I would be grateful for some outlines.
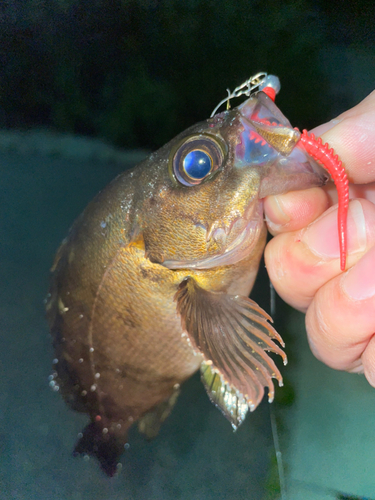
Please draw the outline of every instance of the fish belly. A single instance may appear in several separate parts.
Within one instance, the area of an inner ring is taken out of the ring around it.
[[[56,352],[56,383],[68,403],[77,410],[88,413],[92,419],[100,419],[106,427],[112,427],[124,422],[133,422],[156,405],[168,399],[178,385],[192,375],[199,367],[202,361],[201,356],[194,353],[183,332],[173,299],[176,288],[177,274],[151,262],[144,258],[144,251],[132,245],[118,245],[115,250],[92,248],[90,241],[85,243],[76,226],[58,253],[54,269],[47,310]]]

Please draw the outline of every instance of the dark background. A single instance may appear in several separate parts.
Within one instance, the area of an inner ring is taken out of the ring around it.
[[[229,1],[200,0],[3,0],[0,4],[0,127],[18,127],[47,126],[62,131],[101,137],[118,146],[156,148],[188,126],[208,116],[227,88],[233,88],[258,71],[265,71],[281,77],[282,89],[278,102],[293,124],[308,128],[331,117],[331,109],[340,110],[352,104],[355,90],[359,88],[359,98],[372,89],[371,69],[365,67],[373,64],[375,35],[374,24],[375,7],[372,1],[309,1],[301,0],[282,2],[239,0]],[[357,67],[364,52],[364,68],[359,72]]]

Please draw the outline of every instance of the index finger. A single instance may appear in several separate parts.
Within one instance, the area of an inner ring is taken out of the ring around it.
[[[350,182],[357,184],[366,184],[375,181],[375,91],[374,91],[356,106],[340,115],[331,121],[316,128],[312,132],[317,136],[321,136],[323,143],[328,143],[331,148],[338,154],[344,165]]]

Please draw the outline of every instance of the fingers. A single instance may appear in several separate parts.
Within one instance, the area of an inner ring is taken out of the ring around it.
[[[332,207],[306,228],[298,231],[282,233],[271,240],[265,249],[265,262],[271,280],[277,292],[283,299],[294,307],[302,311],[306,311],[318,290],[326,283],[340,274],[339,254],[340,256],[337,222],[337,207]],[[375,205],[365,200],[352,200],[349,205],[348,222],[348,251],[347,268],[353,266],[375,243]]]
[[[359,104],[353,108],[345,112],[335,119],[318,127],[312,131],[315,135],[319,136],[333,148],[343,162],[350,182],[355,183],[363,184],[375,181],[375,90]]]
[[[266,197],[264,201],[264,208],[265,216],[269,231],[274,235],[281,232],[294,231],[301,229],[309,224],[323,213],[329,206],[329,198],[323,189],[319,188],[314,188],[306,190],[289,192],[288,194]]]
[[[355,371],[364,371],[366,377],[371,385],[375,386],[375,247],[373,247],[347,272],[331,280],[324,286],[318,290],[307,312],[306,319],[306,325],[311,348],[317,358],[333,368],[342,370]]]
[[[321,188],[314,188],[307,190],[290,192],[286,194],[266,197],[264,201],[264,208],[265,216],[269,231],[274,235],[284,232],[301,229],[309,224],[323,213],[329,207],[337,203],[338,200],[336,188],[332,182]],[[361,198],[368,200],[375,204],[375,182],[368,184],[357,185],[351,184],[349,188],[350,194],[350,199]]]
[[[279,295],[296,308],[307,312],[306,323],[310,345],[316,356],[331,367],[354,372],[364,372],[370,383],[375,386],[375,204],[375,124],[375,91],[360,104],[331,121],[312,131],[331,146],[343,162],[350,181],[350,196],[364,199],[352,201],[349,206],[348,223],[348,247],[347,272],[341,274],[339,263],[339,245],[337,225],[337,207],[325,210],[338,200],[333,185],[329,185],[324,188],[292,193],[265,199],[265,216],[271,232],[277,236],[266,246],[265,259],[270,277]]]

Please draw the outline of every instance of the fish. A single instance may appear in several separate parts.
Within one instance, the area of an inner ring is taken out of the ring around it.
[[[211,400],[235,428],[242,423],[248,411],[253,411],[261,401],[267,386],[269,402],[274,398],[274,378],[282,386],[282,375],[269,353],[278,354],[286,364],[283,341],[272,325],[270,316],[248,297],[255,281],[267,234],[263,211],[263,199],[267,196],[324,185],[329,179],[327,172],[304,148],[299,131],[293,128],[274,102],[270,86],[263,83],[236,108],[219,112],[184,131],[135,167],[122,173],[94,198],[74,223],[57,252],[52,268],[46,311],[55,350],[54,371],[51,381],[70,407],[89,416],[89,423],[82,432],[74,449],[74,455],[91,455],[97,458],[101,469],[109,476],[116,474],[120,458],[126,447],[128,430],[136,421],[140,431],[150,438],[155,437],[174,406],[182,383],[200,369],[202,381]]]

